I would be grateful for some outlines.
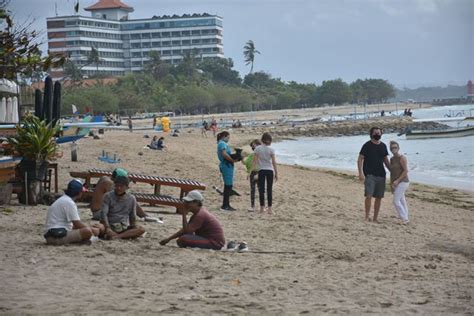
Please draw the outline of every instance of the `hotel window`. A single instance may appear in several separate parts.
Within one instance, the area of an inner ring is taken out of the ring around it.
[[[141,34],[131,34],[131,39],[141,39]]]
[[[188,40],[182,40],[182,45],[190,45],[190,42],[192,41]]]
[[[142,42],[142,47],[145,48],[149,48],[150,46],[150,42],[144,42],[143,44]]]
[[[190,35],[190,31],[183,31],[181,32],[182,36],[189,36]]]
[[[181,45],[181,41],[177,40],[173,40],[175,41],[172,41],[172,45],[174,46]]]
[[[149,39],[150,37],[150,33],[142,33],[142,38],[145,39]]]
[[[197,39],[193,39],[192,42],[192,44],[200,44],[201,42],[201,40]]]
[[[200,30],[193,30],[192,33],[192,35],[200,35]]]
[[[163,41],[162,44],[162,46],[170,46],[170,41]]]
[[[162,32],[161,35],[162,33],[162,37],[166,37],[166,38],[170,37],[170,32]]]
[[[152,42],[152,46],[155,47],[160,47],[161,46],[161,42]]]
[[[152,33],[152,37],[155,38],[160,38],[161,37],[161,33],[157,32],[156,33]]]
[[[172,33],[172,37],[180,37],[181,34],[179,33],[181,32],[175,31],[173,32]]]

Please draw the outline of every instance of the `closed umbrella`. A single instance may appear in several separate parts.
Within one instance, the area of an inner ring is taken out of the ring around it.
[[[5,123],[6,119],[6,99],[4,96],[1,100],[0,105],[0,123]]]
[[[13,97],[12,105],[12,122],[14,123],[18,123],[19,121],[18,103],[18,99],[15,95],[15,97]]]
[[[8,123],[11,123],[12,121],[12,98],[10,97],[7,98],[6,107],[6,117],[5,121]]]

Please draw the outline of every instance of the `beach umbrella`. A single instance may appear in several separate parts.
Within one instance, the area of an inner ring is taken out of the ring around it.
[[[52,120],[52,109],[53,85],[52,80],[50,76],[47,76],[45,80],[44,90],[43,103],[43,119],[49,124]]]
[[[5,123],[6,121],[6,99],[4,96],[1,100],[0,105],[0,123]]]
[[[10,97],[7,98],[6,107],[6,116],[5,120],[7,123],[11,123],[13,118],[12,115],[12,98]]]
[[[61,102],[61,83],[57,80],[54,85],[53,104],[52,111],[53,111],[52,115],[53,121],[53,125],[56,125],[60,118]]]
[[[43,119],[42,102],[42,94],[40,89],[35,89],[35,113],[34,111],[35,116],[41,119]]]
[[[19,121],[18,103],[18,99],[15,95],[12,100],[12,122],[14,123],[18,123]]]

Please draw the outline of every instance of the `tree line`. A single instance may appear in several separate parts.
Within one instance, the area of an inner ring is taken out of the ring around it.
[[[179,64],[172,65],[163,61],[158,53],[152,51],[141,73],[131,73],[117,79],[116,83],[109,85],[102,84],[99,75],[95,86],[83,87],[80,83],[80,78],[73,78],[78,68],[66,61],[65,70],[72,83],[64,89],[63,102],[66,113],[70,110],[70,105],[75,104],[82,112],[86,106],[97,112],[118,112],[125,113],[171,111],[178,113],[198,114],[298,108],[328,105],[339,105],[347,103],[382,103],[395,96],[395,89],[388,81],[381,79],[359,79],[349,84],[340,79],[323,81],[321,85],[298,83],[294,81],[286,82],[265,72],[250,72],[242,79],[230,58],[198,59],[191,53],[185,54]],[[253,57],[247,62],[253,66]]]

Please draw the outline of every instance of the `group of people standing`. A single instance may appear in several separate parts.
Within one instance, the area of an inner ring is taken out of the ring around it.
[[[398,213],[398,216],[405,225],[409,223],[408,212],[408,208],[405,197],[405,193],[409,186],[407,157],[400,153],[400,147],[398,143],[394,141],[390,141],[390,150],[393,156],[389,159],[388,156],[387,146],[381,141],[382,131],[379,127],[372,127],[369,132],[370,138],[362,147],[359,153],[358,162],[358,169],[359,179],[364,182],[365,190],[365,220],[378,223],[378,217],[381,205],[381,201],[384,196],[386,180],[386,172],[384,166],[390,171],[390,185],[393,195],[393,203]],[[370,218],[370,212],[373,197],[375,200],[373,218]]]
[[[259,141],[257,138],[250,143],[253,153],[247,156],[243,161],[247,171],[250,184],[251,207],[248,211],[255,211],[255,188],[258,184],[260,208],[260,212],[267,212],[273,215],[273,182],[278,180],[277,166],[274,149],[271,147],[272,137],[269,133],[264,133]],[[223,199],[221,210],[226,211],[234,211],[237,210],[230,205],[230,198],[233,193],[234,164],[241,160],[232,158],[231,150],[229,145],[230,133],[225,130],[217,135],[217,154],[219,161],[219,168],[224,182]],[[265,192],[267,196],[267,206],[265,209]]]

